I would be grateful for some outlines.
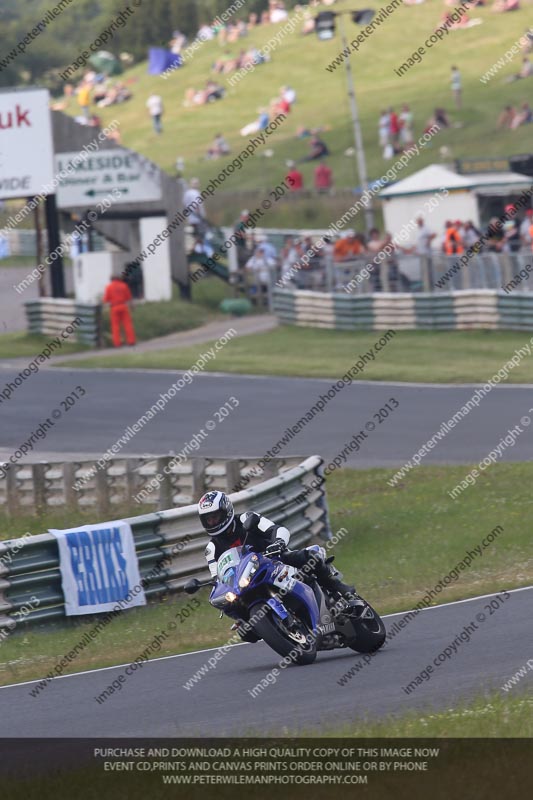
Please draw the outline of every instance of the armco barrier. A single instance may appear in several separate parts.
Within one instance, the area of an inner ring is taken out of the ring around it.
[[[189,577],[208,577],[204,554],[206,535],[199,523],[195,504],[127,519],[131,525],[142,578],[147,580],[146,593],[148,597],[180,591]],[[39,601],[39,607],[29,612],[17,625],[43,622],[65,617],[59,566],[58,546],[51,533],[0,542],[0,629],[12,627],[15,619],[11,615],[23,607],[34,595]],[[291,531],[291,547],[297,548],[316,538],[329,539],[331,535],[327,503],[322,477],[322,458],[312,455],[300,464],[251,488],[247,488],[230,495],[237,513],[252,509],[264,514],[277,523],[286,525]]]
[[[76,328],[73,338],[83,343],[96,347],[100,345],[101,333],[101,306],[77,303],[73,300],[57,298],[43,298],[25,302],[26,315],[29,333],[35,334],[58,335],[76,318],[80,318],[81,322]]]
[[[346,293],[326,293],[275,288],[272,293],[273,311],[283,323],[294,325],[344,330],[429,329],[435,330],[492,329],[533,330],[533,293],[520,292],[516,294],[493,290],[468,290],[445,293],[377,293],[370,295],[350,295]]]

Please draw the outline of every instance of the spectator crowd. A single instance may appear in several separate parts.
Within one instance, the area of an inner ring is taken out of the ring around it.
[[[255,226],[250,224],[250,211],[243,210],[233,232],[237,237],[236,256],[238,271],[257,298],[266,294],[273,282],[283,288],[326,289],[326,261],[330,261],[340,269],[341,277],[344,264],[349,272],[356,264],[361,267],[374,263],[383,266],[370,272],[369,286],[372,291],[410,291],[422,287],[401,271],[401,257],[408,256],[430,258],[438,253],[454,259],[476,245],[479,253],[533,253],[533,210],[528,209],[521,219],[513,214],[517,211],[511,203],[504,207],[507,215],[513,216],[500,227],[496,216],[491,219],[486,229],[492,234],[479,245],[483,233],[472,221],[448,220],[438,233],[431,230],[422,217],[417,217],[417,228],[414,243],[409,246],[401,246],[390,232],[381,232],[376,226],[366,234],[350,229],[335,237],[288,234],[269,237],[255,232]],[[202,243],[202,237],[196,237],[196,251],[211,255],[215,249]],[[379,253],[387,256],[376,259]]]

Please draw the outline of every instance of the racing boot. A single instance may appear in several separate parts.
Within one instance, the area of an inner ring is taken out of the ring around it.
[[[338,571],[328,563],[323,562],[316,565],[315,572],[317,579],[321,587],[330,593],[339,593],[345,600],[350,601],[357,599],[357,594],[354,586],[346,584],[340,580]]]

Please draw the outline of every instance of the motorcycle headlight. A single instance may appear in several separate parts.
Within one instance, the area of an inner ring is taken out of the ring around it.
[[[237,599],[237,595],[231,591],[227,591],[225,595],[225,599],[230,603],[232,603]]]
[[[257,557],[253,557],[245,569],[239,580],[239,588],[246,588],[250,583],[253,576],[257,571],[259,567],[259,561]]]

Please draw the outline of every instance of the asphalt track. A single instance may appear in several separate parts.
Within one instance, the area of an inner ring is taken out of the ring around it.
[[[190,691],[182,685],[214,655],[212,650],[159,659],[145,664],[125,681],[120,692],[115,692],[101,705],[95,699],[125,670],[125,665],[55,679],[36,697],[30,696],[36,682],[0,688],[0,737],[143,737],[310,733],[362,719],[370,720],[415,709],[447,708],[456,701],[499,688],[531,658],[531,622],[533,615],[533,587],[512,591],[506,600],[494,600],[495,610],[489,608],[493,595],[431,608],[419,613],[362,669],[344,686],[337,681],[361,657],[351,651],[320,652],[314,665],[281,670],[277,680],[254,698],[249,693],[280,660],[264,643],[235,645]],[[430,678],[409,695],[403,689],[470,624],[476,624],[469,642],[462,642],[455,655],[436,668]],[[512,692],[532,690],[533,671],[529,672]],[[404,615],[395,614],[385,619],[388,629]],[[229,627],[226,619],[219,624]]]
[[[26,460],[56,458],[64,454],[99,457],[184,373],[172,371],[90,370],[69,370],[50,368],[31,376],[6,400],[0,402],[0,457],[7,459],[56,408],[62,413],[44,439],[40,439]],[[190,385],[186,385],[167,406],[119,451],[131,455],[178,453],[204,427],[207,420],[215,420],[215,428],[201,441],[195,454],[217,457],[260,457],[278,442],[288,427],[296,423],[332,384],[332,380],[212,374],[199,374]],[[357,467],[399,467],[429,439],[474,394],[475,386],[448,386],[355,382],[330,399],[322,411],[281,449],[277,456],[320,454],[329,461],[343,450],[347,442],[370,422],[376,426],[342,464]],[[501,386],[492,390],[424,459],[423,463],[478,463],[526,415],[533,419],[533,394],[531,386]],[[524,427],[514,446],[503,450],[501,461],[523,461],[532,459],[532,428]],[[87,392],[69,411],[62,410],[61,400],[80,384]],[[216,423],[216,412],[233,395],[240,405],[226,418]],[[392,396],[400,405],[381,422],[374,416]],[[0,392],[19,372],[3,367],[0,371]]]

